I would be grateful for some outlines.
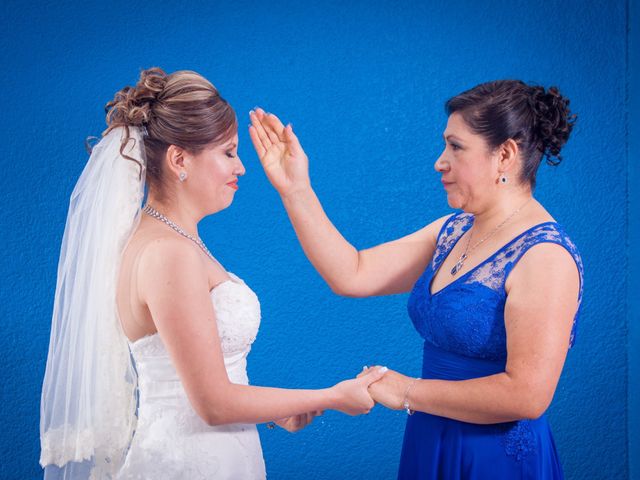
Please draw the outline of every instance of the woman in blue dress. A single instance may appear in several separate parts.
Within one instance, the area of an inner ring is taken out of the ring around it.
[[[406,237],[358,252],[329,221],[310,185],[307,158],[290,126],[284,127],[276,116],[258,109],[251,114],[250,134],[267,176],[277,189],[306,255],[334,292],[340,295],[361,297],[409,292],[408,313],[424,342],[422,375],[418,380],[392,371],[369,388],[373,399],[389,408],[407,410],[408,415],[399,469],[400,479],[558,479],[564,477],[545,412],[552,400],[568,350],[573,344],[582,291],[582,264],[578,251],[566,232],[533,196],[537,169],[543,159],[552,164],[560,162],[560,150],[569,137],[576,117],[569,110],[569,101],[554,87],[547,89],[512,80],[483,83],[447,101],[448,124],[444,132],[445,149],[435,163],[450,206],[460,212],[440,218]]]

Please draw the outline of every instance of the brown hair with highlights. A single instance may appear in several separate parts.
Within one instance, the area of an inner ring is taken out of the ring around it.
[[[165,193],[166,187],[163,176],[164,157],[170,145],[175,145],[195,155],[208,146],[219,144],[229,139],[237,131],[237,121],[235,113],[229,103],[221,97],[217,89],[206,79],[196,72],[185,70],[167,74],[157,66],[142,71],[135,87],[127,86],[116,93],[113,99],[105,105],[107,128],[103,133],[103,137],[116,127],[125,127],[125,133],[121,149],[121,154],[129,139],[129,126],[143,127],[147,167],[146,177],[150,187],[160,194]]]

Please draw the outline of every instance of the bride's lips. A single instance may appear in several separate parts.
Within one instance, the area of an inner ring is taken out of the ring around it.
[[[237,190],[238,190],[239,186],[238,188],[237,180],[232,182],[230,182],[226,184],[232,188],[232,189]]]
[[[449,182],[442,180],[441,181],[442,185],[443,183],[444,188],[446,188],[454,183],[455,182]]]

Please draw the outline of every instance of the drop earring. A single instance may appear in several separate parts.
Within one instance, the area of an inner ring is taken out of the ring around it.
[[[181,171],[179,175],[179,179],[182,183],[183,182],[185,181],[187,177],[187,173],[183,171]]]

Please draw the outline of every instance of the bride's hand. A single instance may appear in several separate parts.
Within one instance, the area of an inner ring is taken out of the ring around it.
[[[249,129],[250,136],[261,163],[269,180],[282,197],[310,187],[310,182],[308,170],[308,160],[290,124],[285,127],[276,115],[267,113],[257,107],[256,110],[250,112],[251,125]]]
[[[370,386],[384,377],[387,371],[387,367],[378,367],[370,369],[354,379],[343,381],[330,388],[336,396],[336,404],[335,409],[349,415],[358,415],[368,413],[375,404],[368,391]]]
[[[296,415],[288,417],[283,419],[277,420],[274,423],[286,430],[292,433],[296,432],[303,429],[313,421],[314,417],[322,415],[324,413],[321,411],[313,411],[304,414]]]

